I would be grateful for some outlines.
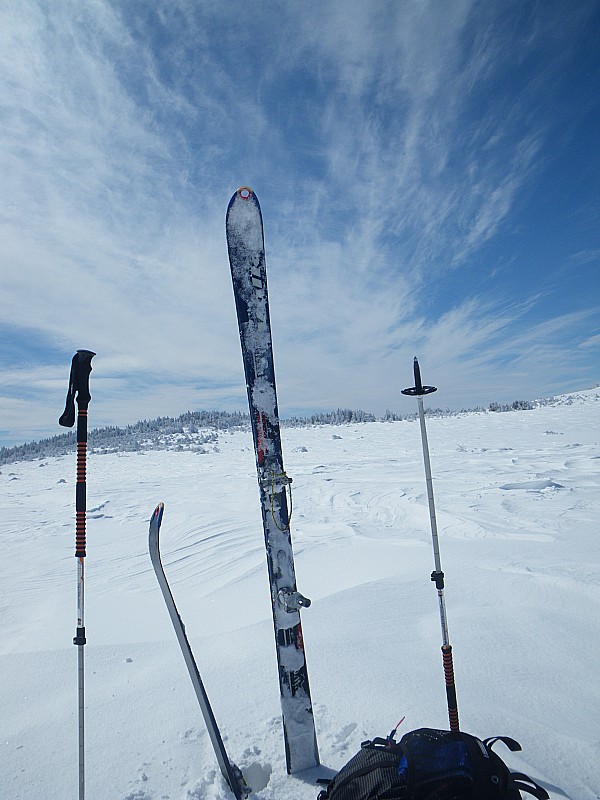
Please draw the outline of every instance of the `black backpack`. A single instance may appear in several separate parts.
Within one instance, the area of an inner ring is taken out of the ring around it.
[[[518,800],[522,798],[521,791],[526,792],[541,800],[548,800],[548,793],[534,781],[521,773],[511,772],[492,748],[497,741],[502,741],[512,752],[521,750],[519,743],[507,737],[494,737],[483,741],[466,733],[423,728],[407,733],[397,744],[392,735],[386,739],[377,738],[363,743],[360,750],[338,773],[319,794],[317,800]]]

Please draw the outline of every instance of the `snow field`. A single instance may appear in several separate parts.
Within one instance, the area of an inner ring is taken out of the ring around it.
[[[230,797],[219,773],[147,551],[148,521],[158,500],[166,503],[160,543],[164,566],[232,760],[243,769],[260,800],[302,800],[316,797],[315,776],[340,768],[366,738],[387,733],[404,714],[403,731],[422,726],[447,727],[437,595],[429,578],[433,562],[418,421],[282,430],[285,466],[293,481],[292,533],[299,590],[314,602],[301,616],[323,769],[291,777],[285,774],[273,634],[251,433],[222,433],[214,453],[158,452],[90,456],[88,464],[88,555],[86,559],[86,719],[87,797],[123,800],[219,800]],[[557,799],[594,800],[600,795],[600,683],[596,677],[600,646],[600,550],[596,525],[600,509],[600,390],[595,389],[534,410],[428,419],[428,428],[450,637],[453,646],[461,728],[480,736],[507,734],[522,742],[522,754],[506,754],[507,764],[533,774]],[[4,510],[0,530],[4,558],[0,562],[0,659],[4,729],[0,762],[0,798],[57,800],[75,796],[77,781],[76,609],[74,455],[41,462],[22,462],[2,467]]]

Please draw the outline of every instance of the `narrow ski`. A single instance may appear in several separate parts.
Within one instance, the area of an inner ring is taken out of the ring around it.
[[[192,682],[216,757],[223,777],[237,800],[241,800],[251,793],[251,789],[246,783],[241,771],[228,757],[219,729],[185,631],[185,627],[179,614],[162,565],[159,542],[159,536],[164,510],[164,503],[159,503],[151,517],[149,529],[149,550],[152,563]]]

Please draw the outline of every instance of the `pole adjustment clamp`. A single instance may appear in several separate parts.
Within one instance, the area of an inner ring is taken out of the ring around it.
[[[444,575],[443,571],[433,571],[431,575],[431,581],[435,582],[436,587],[439,591],[444,589]]]
[[[74,645],[82,646],[86,644],[85,627],[78,627],[76,630],[76,635],[73,640]]]

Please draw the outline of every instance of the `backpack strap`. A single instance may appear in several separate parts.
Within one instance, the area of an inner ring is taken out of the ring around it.
[[[523,773],[509,771],[511,781],[518,790],[526,792],[534,796],[539,800],[549,800],[549,795],[546,790],[529,777]],[[511,752],[516,752],[522,749],[520,744],[515,740],[505,736],[497,736],[484,739],[484,744],[491,750],[496,742],[501,741],[506,745]]]
[[[472,760],[474,781],[473,798],[499,798],[504,796],[508,786],[508,769],[502,760],[491,748],[488,744],[488,740],[483,741],[469,734],[461,733],[460,736],[467,746]]]
[[[511,772],[511,777],[513,778],[515,786],[521,791],[524,791],[534,796],[539,800],[549,800],[549,795],[546,790],[525,774],[517,772]]]
[[[493,737],[486,738],[483,742],[488,748],[492,749],[495,743],[499,741],[503,742],[508,748],[512,752],[522,751],[521,745],[515,740],[509,737],[505,736],[495,736]]]
[[[392,738],[388,738],[376,737],[371,740],[366,740],[361,743],[361,748],[365,748],[370,747],[391,749],[395,748],[399,746],[397,742]]]

